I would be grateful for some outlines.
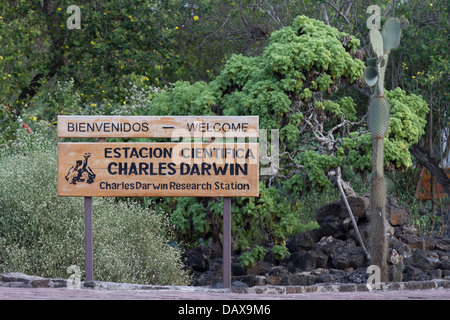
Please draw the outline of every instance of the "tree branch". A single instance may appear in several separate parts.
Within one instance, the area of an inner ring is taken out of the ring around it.
[[[445,172],[438,164],[426,151],[421,148],[416,144],[411,146],[409,150],[413,154],[420,164],[430,171],[431,174],[436,178],[438,182],[443,188],[449,197],[450,195],[450,178],[448,178]]]

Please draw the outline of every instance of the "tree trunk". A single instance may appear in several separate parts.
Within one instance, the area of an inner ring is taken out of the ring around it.
[[[416,144],[411,146],[409,150],[413,154],[420,164],[430,171],[431,175],[433,175],[441,185],[449,197],[450,195],[450,178],[448,178],[445,172],[432,157],[431,155],[430,155]]]

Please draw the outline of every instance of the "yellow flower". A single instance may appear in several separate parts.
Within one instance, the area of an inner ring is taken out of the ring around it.
[[[177,26],[174,28],[177,30],[180,28]]]
[[[31,119],[33,120],[31,121],[35,121],[33,122],[37,121],[37,117],[35,116],[34,115]]]
[[[0,59],[3,60],[5,58],[2,56],[0,56]]]
[[[56,10],[60,11],[63,9],[59,8]]]
[[[92,107],[96,107],[98,105],[94,103],[91,104]]]
[[[95,44],[94,41],[91,41],[91,44],[94,45]]]
[[[198,16],[194,16],[193,18],[196,22],[199,18]]]

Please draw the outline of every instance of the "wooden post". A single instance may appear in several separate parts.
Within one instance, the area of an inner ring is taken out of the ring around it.
[[[223,282],[224,288],[231,288],[231,197],[224,197],[223,200]]]
[[[84,203],[85,225],[85,277],[87,282],[93,281],[93,248],[92,213],[92,197],[84,197]],[[98,138],[98,142],[106,142],[106,138]]]

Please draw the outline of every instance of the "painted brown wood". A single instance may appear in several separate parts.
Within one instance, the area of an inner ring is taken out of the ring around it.
[[[58,196],[109,197],[123,196],[132,197],[138,196],[159,197],[179,196],[206,197],[259,197],[259,152],[257,143],[158,143],[58,143]]]
[[[259,129],[259,117],[255,116],[58,116],[58,123],[57,127],[58,137],[63,138],[101,138],[116,137],[139,138],[168,138],[191,137],[228,137],[232,138],[241,137],[249,137],[258,138]]]

